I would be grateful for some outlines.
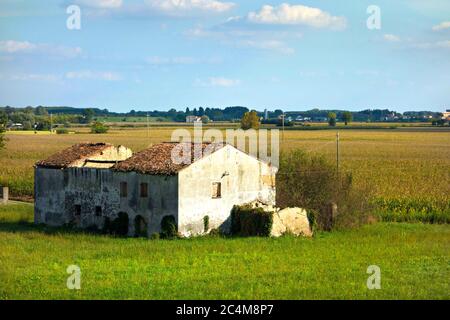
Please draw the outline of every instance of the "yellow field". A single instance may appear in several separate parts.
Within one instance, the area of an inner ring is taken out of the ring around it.
[[[375,187],[376,194],[385,198],[420,198],[448,200],[450,188],[450,131],[440,130],[426,130],[405,128],[393,130],[340,130],[341,167],[352,172],[356,183],[367,183]],[[13,196],[32,195],[33,185],[33,163],[73,144],[81,142],[106,142],[128,146],[135,151],[141,150],[154,143],[169,141],[174,128],[166,127],[152,128],[148,134],[147,129],[114,129],[103,135],[95,135],[84,132],[76,134],[63,135],[12,133],[7,133],[8,140],[6,149],[0,153],[0,184],[9,185]],[[282,151],[297,148],[326,155],[331,158],[335,157],[336,149],[335,138],[337,133],[333,130],[327,130],[303,131],[286,131],[281,146]]]

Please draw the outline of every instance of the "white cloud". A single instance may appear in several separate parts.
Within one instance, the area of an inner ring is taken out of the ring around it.
[[[113,81],[117,81],[121,80],[121,76],[118,74],[114,72],[100,72],[88,70],[84,70],[80,71],[75,71],[67,72],[66,74],[66,78],[69,79],[83,79],[94,80]]]
[[[69,47],[53,45],[47,44],[33,43],[26,41],[5,40],[7,41],[0,41],[0,52],[11,54],[23,54],[32,53],[43,54],[53,56],[58,56],[68,58],[73,58],[78,56],[82,53],[82,49],[78,47]]]
[[[450,21],[447,21],[443,22],[439,24],[432,27],[432,30],[435,31],[441,31],[446,29],[450,29]]]
[[[0,41],[0,52],[14,53],[17,52],[29,52],[35,49],[36,45],[26,41],[21,42],[21,41],[8,40],[6,41]]]
[[[219,57],[199,58],[191,57],[187,56],[169,57],[152,56],[145,59],[148,64],[156,66],[178,65],[182,65],[205,64],[218,64],[223,62],[223,59]]]
[[[220,77],[211,77],[210,79],[209,77],[209,81],[211,85],[211,86],[215,86],[228,87],[236,86],[240,84],[240,80],[236,79],[231,79]]]
[[[446,40],[444,41],[430,42],[426,42],[413,44],[413,47],[421,49],[440,49],[445,48],[443,49],[450,48],[450,40]]]
[[[5,79],[15,81],[41,81],[39,82],[46,81],[51,81],[53,82],[61,80],[61,76],[54,74],[48,74],[28,73],[21,73],[17,74],[13,74],[7,75],[1,74],[0,77],[1,79]]]
[[[247,17],[250,22],[262,24],[294,25],[305,25],[317,28],[345,29],[347,22],[345,17],[332,16],[332,15],[320,9],[301,5],[292,5],[284,3],[276,7],[265,5],[261,8],[259,12],[250,12]]]
[[[14,81],[15,80],[30,80],[49,81],[54,81],[58,79],[58,76],[50,74],[21,74],[23,75],[19,75],[13,76]]]
[[[242,82],[238,79],[231,79],[223,77],[211,77],[206,81],[205,81],[198,79],[195,81],[195,85],[199,86],[210,87],[231,87],[239,85]]]
[[[67,58],[74,58],[81,55],[83,50],[79,47],[75,47],[55,46],[51,46],[43,45],[41,48],[43,53],[51,55],[59,56]]]
[[[400,41],[400,37],[397,36],[392,34],[386,34],[383,36],[384,40],[385,40],[389,42],[398,42]]]
[[[301,77],[308,78],[321,78],[329,76],[327,72],[320,71],[316,71],[312,70],[314,71],[300,71],[299,74]]]
[[[119,8],[122,6],[123,2],[122,0],[75,0],[74,3],[81,6],[84,6],[92,8],[103,9],[114,9]]]
[[[188,12],[197,10],[198,11],[213,12],[220,13],[228,11],[233,8],[235,4],[231,2],[225,2],[214,0],[146,0],[146,3],[150,8],[170,14],[182,14]]]
[[[226,21],[227,23],[240,21],[242,20],[242,17],[240,16],[233,16],[228,18],[227,19]]]
[[[233,28],[222,28],[222,26],[215,28],[205,29],[201,26],[197,26],[192,29],[187,30],[184,34],[190,37],[212,37],[222,39],[226,38],[247,37],[251,37],[257,35],[258,33],[252,30],[239,29]],[[279,31],[277,34],[280,35]]]
[[[198,26],[185,32],[186,36],[197,38],[204,38],[208,37],[220,41],[221,44],[242,48],[251,48],[269,51],[270,50],[285,54],[291,54],[296,51],[286,43],[290,40],[298,40],[304,36],[298,32],[285,31],[261,30],[244,29],[225,26],[212,29],[205,29],[200,26]]]
[[[190,57],[182,57],[184,56],[176,57],[169,57],[151,56],[153,57],[148,57],[146,60],[147,63],[153,65],[178,65],[189,64],[193,64],[197,62],[197,59]]]
[[[83,14],[94,17],[114,16],[136,18],[153,18],[156,16],[162,16],[172,18],[185,18],[203,16],[210,14],[220,14],[231,10],[236,3],[216,0],[142,0],[138,1],[108,0],[75,0],[75,3],[82,6]]]
[[[264,40],[260,41],[250,40],[243,40],[238,43],[238,45],[245,47],[249,47],[259,49],[268,50],[272,50],[280,52],[286,54],[292,54],[296,51],[294,49],[287,46],[283,41],[275,40]]]
[[[450,48],[450,40],[437,41],[431,42],[422,42],[412,38],[405,38],[403,39],[398,36],[391,34],[385,34],[383,37],[384,40],[388,42],[395,42],[402,43],[402,45],[409,48],[426,49],[445,49]]]
[[[213,33],[209,31],[200,26],[197,26],[184,32],[185,35],[189,37],[205,37],[213,35],[211,34]]]

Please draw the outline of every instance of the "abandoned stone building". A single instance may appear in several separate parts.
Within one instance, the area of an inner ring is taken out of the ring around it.
[[[257,200],[269,204],[275,204],[275,168],[229,145],[203,143],[203,144],[160,143],[133,155],[129,148],[102,143],[86,143],[75,145],[35,164],[35,223],[42,223],[54,226],[70,224],[80,228],[104,228],[105,223],[119,218],[127,220],[124,233],[130,236],[139,235],[150,235],[161,232],[161,223],[164,217],[173,217],[180,234],[184,236],[203,234],[215,228],[229,229],[230,212],[233,206]],[[178,164],[172,161],[172,154],[177,146],[190,150],[191,162]],[[205,230],[205,216],[209,219],[208,230]]]

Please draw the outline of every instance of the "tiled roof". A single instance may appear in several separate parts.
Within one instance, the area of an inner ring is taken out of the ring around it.
[[[212,153],[223,147],[222,144],[200,143],[202,144],[186,143],[174,143],[168,142],[154,145],[147,149],[137,153],[128,159],[117,164],[112,169],[116,171],[128,172],[132,171],[145,174],[160,175],[175,175],[177,172],[203,157],[205,149],[210,146],[207,151],[211,150],[208,154]],[[186,147],[190,148],[191,152],[191,159],[190,163],[178,163],[179,161],[172,161],[172,150],[181,157],[183,156],[182,150]],[[195,152],[197,146],[201,146],[201,155],[196,155]]]
[[[89,158],[91,156],[95,155],[112,146],[111,144],[103,143],[81,143],[70,147],[55,154],[51,156],[45,160],[38,161],[35,165],[40,167],[55,168],[66,168],[71,166],[75,162],[85,159]]]

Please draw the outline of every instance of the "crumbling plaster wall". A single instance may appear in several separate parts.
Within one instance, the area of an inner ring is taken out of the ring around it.
[[[231,209],[235,205],[246,203],[257,199],[268,204],[275,204],[275,177],[270,166],[228,145],[214,153],[196,162],[179,172],[179,213],[178,228],[180,233],[185,236],[201,234],[210,230],[204,230],[204,217],[209,216],[209,229],[221,228],[225,231],[229,230],[229,223]],[[212,184],[216,182],[221,182],[221,198],[212,199]]]
[[[112,221],[122,212],[127,214],[129,219],[129,226],[128,235],[133,236],[135,232],[134,223],[136,216],[140,215],[146,222],[148,235],[160,231],[161,221],[164,216],[173,215],[178,220],[178,180],[176,176],[156,176],[144,175],[133,172],[115,172],[108,169],[85,168],[50,169],[37,167],[35,171],[35,222],[56,226],[61,226],[65,224],[73,224],[78,227],[85,228],[95,226],[100,229],[103,227],[106,216]],[[140,189],[140,183],[148,183],[148,197],[141,197]],[[127,197],[120,197],[120,182],[127,182]],[[81,209],[80,215],[76,215],[76,205]],[[101,213],[97,214],[96,206],[101,208]]]

